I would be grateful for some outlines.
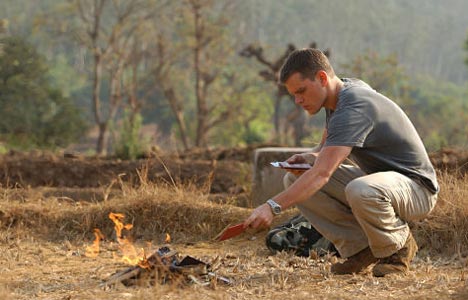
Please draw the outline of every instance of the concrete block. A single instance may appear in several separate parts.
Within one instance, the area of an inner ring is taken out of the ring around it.
[[[283,176],[287,173],[283,169],[272,167],[269,162],[278,161],[284,161],[294,154],[312,151],[313,148],[289,147],[270,147],[266,148],[260,148],[254,151],[253,176],[253,180],[251,198],[252,206],[255,207],[265,202],[270,198],[283,190]]]

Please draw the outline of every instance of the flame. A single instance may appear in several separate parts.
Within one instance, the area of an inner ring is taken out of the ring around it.
[[[123,255],[120,259],[123,262],[130,265],[137,265],[143,268],[150,269],[150,264],[147,258],[144,248],[136,249],[132,242],[124,236],[123,237],[122,230],[131,230],[134,226],[131,224],[124,224],[125,215],[118,213],[109,213],[109,217],[114,223],[114,229],[116,233],[117,241],[119,245],[119,248]],[[95,239],[92,245],[87,247],[85,255],[88,257],[96,257],[99,253],[99,247],[100,241],[104,239],[104,236],[99,229],[95,228],[94,231]],[[170,243],[171,237],[167,232],[166,235],[166,243]],[[151,248],[151,243],[147,246]],[[114,253],[113,252],[114,258],[117,258]]]
[[[125,214],[113,213],[112,212],[109,214],[109,218],[113,221],[115,225],[114,228],[118,239],[121,239],[122,237],[122,230],[124,229],[129,230],[133,228],[133,225],[131,224],[123,224],[123,219],[125,218]]]
[[[99,245],[100,245],[100,241],[104,239],[104,236],[99,229],[95,228],[94,231],[95,239],[92,245],[88,246],[87,246],[85,254],[86,258],[87,257],[93,258],[98,256],[100,248]]]
[[[137,251],[137,250],[130,240],[122,236],[122,229],[131,230],[134,226],[131,224],[124,224],[123,221],[126,215],[117,213],[110,213],[109,218],[113,221],[115,225],[114,227],[119,245],[119,247],[123,255],[121,259],[124,263],[131,265],[138,265],[143,268],[147,268],[148,266],[144,249],[142,248]]]
[[[170,237],[169,233],[166,233],[165,243],[171,243],[171,235]]]

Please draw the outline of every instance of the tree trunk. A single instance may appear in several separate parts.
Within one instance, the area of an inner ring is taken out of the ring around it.
[[[294,110],[289,113],[287,119],[287,123],[293,126],[294,144],[296,146],[302,146],[302,138],[304,138],[306,134],[305,126],[306,122],[305,112],[302,109],[302,108],[296,105]]]
[[[93,68],[94,73],[93,84],[93,109],[95,117],[95,121],[99,128],[99,135],[96,147],[96,151],[97,155],[103,154],[104,149],[103,147],[105,142],[104,137],[105,131],[107,127],[107,124],[103,124],[100,110],[101,108],[100,97],[100,93],[102,73],[102,54],[101,50],[98,45],[101,16],[101,13],[106,0],[103,0],[99,2],[95,1],[94,4],[94,22],[92,26],[92,30],[89,34],[92,42],[93,48],[94,65]]]
[[[197,4],[193,4],[194,22],[195,36],[194,59],[195,83],[195,93],[197,105],[197,129],[195,143],[197,147],[206,146],[206,142],[207,126],[208,109],[205,97],[206,96],[202,91],[202,83],[200,64],[200,56],[202,47],[201,43],[203,33],[202,30],[201,21],[200,8]]]
[[[189,148],[188,140],[186,132],[187,132],[182,110],[178,104],[178,101],[172,88],[168,89],[165,89],[164,92],[165,96],[167,99],[169,103],[175,117],[179,129],[180,135],[181,140],[183,144],[185,150],[188,150]]]
[[[280,121],[280,111],[281,97],[278,93],[275,100],[274,111],[274,122],[275,136],[275,140],[276,142],[280,142],[281,140]]]
[[[98,124],[99,130],[99,137],[97,141],[96,148],[96,154],[99,155],[103,154],[103,140],[106,126],[102,126],[101,116],[100,109],[100,91],[102,70],[101,63],[101,55],[95,52],[94,59],[94,68],[93,91],[93,108],[95,119],[96,124]],[[101,132],[101,127],[104,127],[104,132]]]
[[[96,151],[98,155],[105,155],[107,151],[106,150],[108,145],[108,141],[106,133],[107,131],[107,122],[103,122],[98,124],[99,134],[98,133],[97,146]]]
[[[140,110],[140,105],[138,99],[137,93],[138,87],[138,64],[134,63],[132,67],[132,76],[131,83],[129,88],[128,103],[130,107],[131,111],[131,120],[133,121]]]

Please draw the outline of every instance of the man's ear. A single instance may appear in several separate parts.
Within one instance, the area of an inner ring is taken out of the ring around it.
[[[323,70],[319,70],[317,73],[316,78],[318,79],[322,86],[326,86],[328,82],[328,74]]]

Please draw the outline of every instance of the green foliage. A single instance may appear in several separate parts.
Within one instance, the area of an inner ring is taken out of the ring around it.
[[[271,126],[266,124],[265,122],[261,122],[261,120],[255,120],[250,123],[250,126],[245,128],[243,132],[242,139],[246,144],[257,144],[265,142],[268,136],[268,130],[269,130]]]
[[[237,67],[237,73],[232,66],[229,73],[226,69],[227,74],[224,79],[219,81],[218,92],[221,101],[218,107],[221,110],[228,110],[231,114],[222,124],[213,128],[211,143],[215,145],[232,146],[260,143],[269,139],[271,133],[272,127],[271,117],[272,113],[271,96],[268,88],[268,84],[263,82],[259,83],[256,82],[257,75],[245,65],[247,63],[241,58],[236,56],[238,62]]]
[[[86,86],[86,77],[75,69],[72,66],[67,60],[67,58],[64,53],[56,55],[51,63],[50,61],[49,75],[50,74],[51,83],[55,88],[60,89],[65,97],[69,97],[82,91]]]
[[[383,56],[374,51],[369,50],[362,54],[358,55],[348,63],[342,65],[342,68],[345,73],[345,77],[353,77],[361,79],[371,85],[373,88],[387,96],[399,104],[408,107],[412,104],[412,100],[409,97],[409,92],[411,88],[409,82],[409,78],[403,68],[399,63],[396,54],[391,54],[387,56]]]
[[[413,115],[414,122],[424,141],[427,148],[432,151],[440,149],[442,147],[449,146],[468,147],[467,137],[468,129],[468,89],[454,84],[425,77],[421,77],[414,80],[415,89],[411,92],[411,96],[414,100]]]
[[[266,6],[262,1],[235,1],[225,10],[224,1],[201,1],[209,45],[201,58],[201,74],[207,78],[214,76],[214,82],[204,86],[209,107],[209,141],[210,145],[237,145],[269,140],[273,132],[272,116],[276,87],[266,84],[256,73],[262,69],[259,65],[238,57],[238,52],[247,44],[258,42],[263,45],[268,58],[278,57],[288,42],[304,48],[313,39],[324,49],[330,47],[332,61],[338,73],[348,77],[360,77],[402,106],[413,121],[429,149],[435,149],[444,145],[466,146],[468,99],[466,89],[460,82],[465,82],[468,69],[462,62],[468,50],[468,37],[466,33],[466,0],[453,0],[450,5],[436,0],[390,1],[358,0],[349,2],[337,1],[295,0],[273,1]],[[43,75],[47,71],[43,59],[35,60],[33,54],[19,48],[16,55],[31,58],[20,60],[4,60],[11,62],[4,74],[21,73],[24,78],[8,79],[8,87],[1,86],[2,102],[0,135],[17,144],[27,143],[32,136],[44,140],[46,135],[36,133],[61,103],[51,105],[53,97],[46,96],[56,88],[84,107],[86,114],[90,120],[94,115],[89,102],[92,92],[92,53],[86,31],[90,23],[82,23],[75,5],[79,2],[7,0],[0,4],[0,16],[9,22],[8,33],[26,35],[48,58],[50,85]],[[177,132],[176,120],[163,94],[151,72],[159,68],[155,63],[159,49],[165,51],[161,72],[167,86],[174,88],[183,111],[189,139],[195,140],[198,119],[193,67],[194,34],[192,17],[184,1],[138,0],[138,2],[159,11],[146,19],[136,35],[124,34],[123,42],[138,37],[137,47],[130,52],[117,38],[114,45],[117,54],[133,53],[133,59],[139,60],[138,55],[148,55],[138,67],[137,97],[145,98],[147,103],[141,103],[142,112],[146,122],[155,122],[165,138]],[[105,2],[114,9],[106,9],[102,16],[103,34],[100,38],[107,38],[119,9],[136,1],[120,1]],[[304,140],[304,145],[315,144],[320,138],[324,121],[322,114],[309,119],[308,124],[313,131]],[[102,108],[108,107],[110,100],[108,92],[109,71],[116,56],[106,58],[101,92]],[[119,34],[143,21],[137,14],[135,19],[129,19],[128,28],[117,28]],[[294,108],[286,99],[281,104],[280,112],[284,115]],[[129,80],[123,80],[121,106],[125,105],[126,85]],[[81,1],[85,14],[90,13],[91,1]],[[438,81],[429,78],[417,79],[418,74],[428,74]],[[65,131],[63,123],[54,127],[58,132]],[[12,126],[18,119],[25,120],[21,125]],[[23,94],[27,102],[14,95]],[[5,105],[7,91],[11,100]],[[458,86],[443,81],[457,82]],[[161,46],[156,42],[162,36]],[[110,120],[120,125],[120,120]],[[222,122],[213,122],[222,117]],[[322,13],[333,10],[332,14]],[[39,117],[37,111],[44,115]]]
[[[26,149],[33,147],[52,148],[66,146],[81,136],[86,126],[79,111],[68,98],[63,97],[60,91],[51,88],[47,79],[47,67],[43,59],[33,47],[17,36],[0,39],[0,108],[0,132],[4,141],[14,147]]]
[[[322,128],[324,127],[317,127],[315,126],[311,128],[311,129],[308,136],[307,136],[302,140],[302,144],[304,147],[308,147],[311,148],[317,146],[321,141],[324,129]]]
[[[1,144],[0,145],[0,155],[3,155],[7,153],[8,151],[7,147],[5,145]]]
[[[131,114],[130,110],[125,110],[119,132],[119,137],[117,142],[115,146],[115,155],[122,159],[135,159],[141,156],[149,147],[149,141],[141,137],[142,119],[143,121],[141,114]]]

